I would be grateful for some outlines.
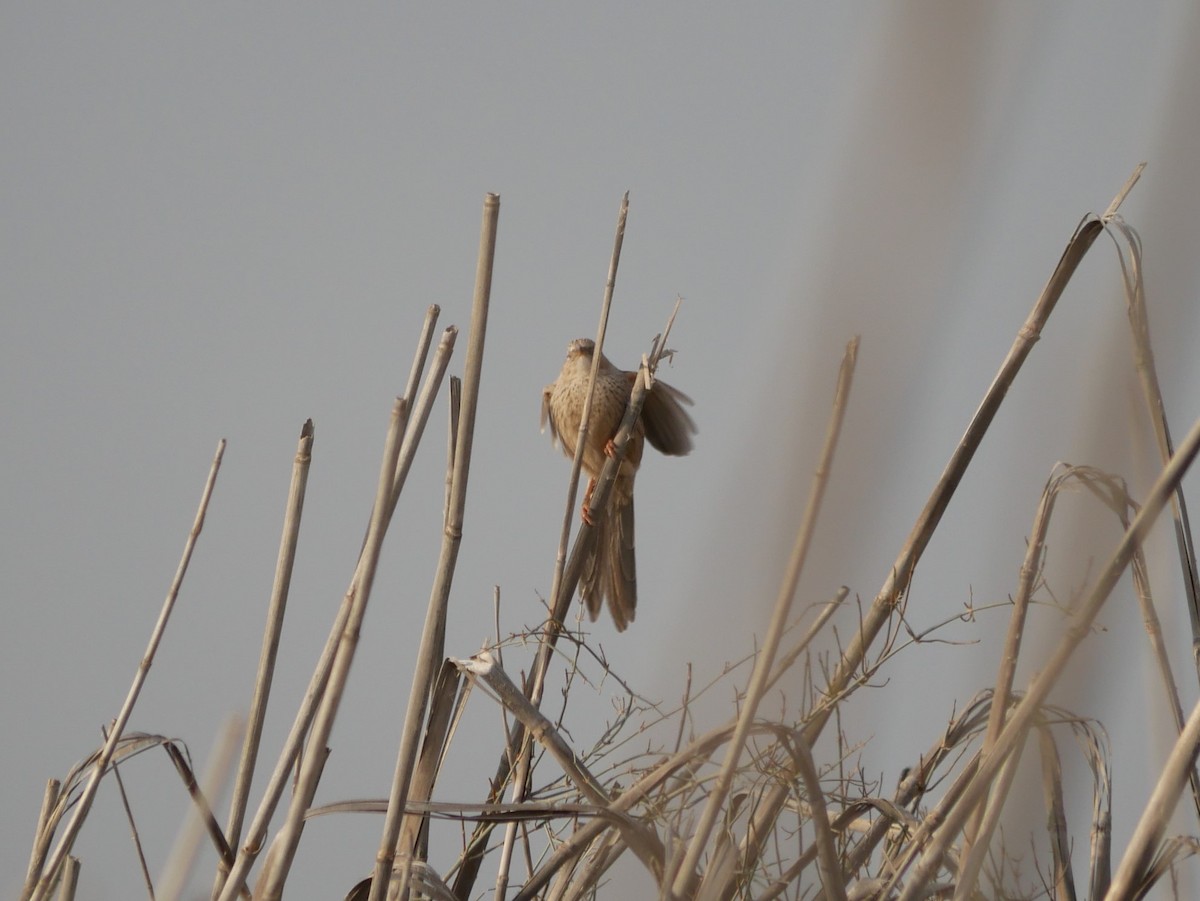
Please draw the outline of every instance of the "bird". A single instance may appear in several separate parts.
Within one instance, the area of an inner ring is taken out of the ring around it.
[[[668,456],[685,456],[692,450],[696,425],[683,405],[692,405],[691,397],[656,378],[629,440],[605,511],[593,512],[589,503],[606,458],[614,455],[613,439],[625,414],[637,373],[619,369],[601,352],[582,465],[589,478],[580,517],[597,530],[596,540],[582,567],[579,591],[593,622],[606,602],[619,633],[634,620],[637,602],[633,491],[635,477],[642,459],[645,442]],[[567,355],[558,378],[543,389],[541,420],[543,433],[549,425],[551,439],[569,457],[574,458],[596,343],[584,337],[569,342]]]

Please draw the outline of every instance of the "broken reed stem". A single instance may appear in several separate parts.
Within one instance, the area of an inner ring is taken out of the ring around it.
[[[639,777],[635,783],[611,801],[606,810],[611,814],[623,814],[648,798],[650,793],[661,786],[681,769],[695,766],[713,754],[728,741],[736,725],[736,721],[731,721],[694,739],[684,748]],[[568,838],[561,843],[547,861],[524,884],[514,901],[532,901],[558,870],[580,853],[612,823],[602,818],[596,818],[582,825]],[[752,727],[754,734],[775,734],[775,727],[759,722]]]
[[[151,635],[147,649],[140,661],[128,694],[104,745],[93,766],[92,775],[76,803],[76,809],[39,880],[28,880],[22,894],[22,901],[44,901],[50,890],[57,871],[70,851],[94,800],[101,779],[111,760],[147,677],[174,606],[204,522],[227,442],[223,438],[219,443],[205,484],[197,513],[186,542],[182,557]]]
[[[467,487],[480,385],[500,206],[499,194],[486,194],[484,204],[467,355],[464,368],[462,406],[455,449],[453,483],[440,554],[426,616],[397,756],[397,761],[369,897],[371,901],[382,901],[386,893],[407,897],[409,867],[396,874],[392,868],[417,754],[420,730],[424,721],[433,680],[444,658],[444,638],[447,605],[462,536]]]
[[[518,718],[529,735],[545,747],[577,789],[590,801],[615,818],[615,823],[631,849],[658,881],[662,880],[665,849],[653,829],[630,818],[619,815],[603,784],[594,776],[553,725],[499,667],[491,651],[485,650],[469,659],[452,661],[463,671],[476,678],[482,678],[496,694],[499,701]]]
[[[349,616],[341,634],[329,678],[314,720],[306,751],[301,758],[300,773],[285,820],[278,833],[272,849],[272,858],[262,877],[262,884],[255,894],[256,898],[277,901],[280,897],[304,827],[304,813],[311,804],[324,764],[328,741],[352,664],[383,541],[395,507],[390,501],[407,413],[403,398],[396,398],[391,415],[367,539],[347,593],[351,600]]]
[[[1142,508],[1122,537],[1083,603],[1079,605],[1065,634],[1043,669],[1033,680],[1022,699],[1014,708],[991,753],[981,758],[979,768],[966,793],[966,802],[949,811],[945,820],[933,831],[927,850],[906,886],[900,901],[913,901],[941,863],[942,856],[962,827],[972,808],[986,793],[1006,757],[1013,752],[1063,671],[1072,654],[1087,635],[1096,616],[1151,527],[1200,450],[1200,420],[1192,428],[1167,466],[1155,482]],[[913,841],[914,847],[919,846],[922,833],[929,834],[928,824],[924,824]],[[901,868],[893,882],[897,882],[903,873]]]
[[[1016,337],[997,374],[976,411],[878,593],[841,658],[824,692],[827,701],[816,708],[804,729],[807,744],[814,747],[836,703],[851,682],[875,640],[908,589],[911,576],[1006,395],[1073,274],[1103,228],[1101,221],[1091,216],[1077,227],[1049,280]],[[721,873],[721,884],[726,898],[733,889],[738,872],[757,858],[791,790],[787,780],[783,779],[763,799],[748,828],[740,849],[741,865],[737,865],[728,853],[708,864],[708,874]]]
[[[423,370],[432,340],[434,330],[441,311],[437,304],[431,304],[427,309],[426,314],[403,396],[409,410],[415,409],[417,387]]]
[[[74,901],[76,893],[81,865],[80,859],[68,855],[64,868],[58,895],[58,901]]]
[[[733,736],[727,749],[724,763],[715,783],[710,789],[704,810],[691,838],[687,853],[673,879],[672,893],[679,897],[690,895],[690,889],[713,827],[722,811],[736,772],[750,727],[756,717],[759,704],[766,691],[777,651],[787,626],[794,597],[815,529],[846,410],[855,367],[859,341],[857,337],[848,342],[841,365],[824,444],[812,480],[808,501],[774,609],[763,646],[757,657]],[[827,893],[834,890],[826,886]]]
[[[169,855],[155,895],[156,901],[176,901],[182,896],[199,852],[208,824],[215,824],[208,799],[216,797],[228,778],[246,723],[237,714],[228,717],[222,727],[212,750],[199,788],[189,787],[193,791],[198,791],[173,848]]]
[[[57,804],[61,781],[51,778],[47,782],[36,826],[34,840],[29,863],[27,868],[26,885],[31,884],[36,881],[46,857],[53,832],[50,827],[51,817]]]
[[[397,463],[395,477],[388,502],[395,509],[414,460],[417,448],[422,438],[454,350],[458,333],[457,327],[449,326],[444,330],[420,393],[415,410],[408,407],[409,415]]]
[[[239,843],[258,754],[273,677],[294,565],[315,433],[312,420],[308,419],[302,427],[293,464],[293,471],[286,504],[283,528],[255,683],[242,752],[231,800],[225,835],[229,845],[235,849]],[[228,874],[230,864],[220,859],[212,895],[218,895]]]

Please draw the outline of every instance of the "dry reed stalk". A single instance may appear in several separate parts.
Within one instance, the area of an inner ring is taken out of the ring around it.
[[[403,396],[409,410],[414,410],[416,402],[416,392],[432,341],[433,333],[441,311],[437,304],[431,304],[427,309],[410,372]]]
[[[1148,567],[1143,549],[1138,547],[1130,564],[1131,575],[1143,622],[1163,687],[1163,693],[1175,724],[1177,734],[1183,731],[1185,723],[1182,703],[1168,654],[1166,643],[1151,592]],[[1130,497],[1123,480],[1088,467],[1079,467],[1084,476],[1082,483],[1116,515],[1123,528],[1128,528],[1130,511],[1136,514],[1137,506]],[[1176,535],[1185,534],[1190,545],[1190,531],[1186,524],[1186,509],[1180,507],[1182,492],[1177,488],[1173,501],[1173,514],[1182,511],[1182,518],[1175,516]],[[1200,817],[1200,775],[1193,766],[1188,777],[1195,811]]]
[[[1175,743],[1145,808],[1105,897],[1117,901],[1141,896],[1148,885],[1146,881],[1154,856],[1159,850],[1168,821],[1173,813],[1200,748],[1200,702],[1193,709],[1181,734]]]
[[[47,782],[36,825],[34,840],[26,876],[26,884],[30,884],[37,879],[49,849],[49,845],[53,835],[53,829],[50,824],[61,786],[60,780],[51,778]]]
[[[1125,240],[1129,256],[1128,266],[1123,253],[1118,253],[1122,271],[1135,364],[1163,465],[1174,452],[1150,339],[1149,324],[1141,261],[1141,242],[1137,232],[1115,215],[1109,221],[1110,229],[1116,229]],[[1184,493],[1181,488],[1172,500],[1173,522],[1192,630],[1193,662],[1200,674],[1200,578]],[[1194,785],[1194,793],[1200,795]],[[1200,808],[1200,796],[1196,801]]]
[[[323,696],[352,607],[355,595],[347,593],[339,607],[323,650],[266,789],[245,844],[239,851],[231,874],[217,901],[231,901],[243,885],[262,848],[274,812]],[[409,468],[454,348],[458,329],[452,326],[445,329],[425,380],[417,405],[416,414],[406,427],[388,503],[394,508],[403,485],[403,477]],[[423,360],[424,335],[418,346],[417,355]]]
[[[300,772],[286,817],[273,844],[271,858],[254,893],[256,898],[277,901],[280,897],[303,830],[303,816],[315,793],[327,753],[327,743],[345,687],[355,652],[384,538],[395,506],[390,502],[407,414],[403,399],[397,397],[391,414],[367,540],[347,593],[351,600],[349,614],[340,638],[327,683],[314,719],[306,752],[301,756]]]
[[[356,595],[348,592],[342,602],[298,713],[254,820],[250,838],[240,850],[231,878],[235,885],[226,884],[218,901],[231,901],[236,889],[244,882],[262,847],[270,821],[294,763],[323,696]],[[395,510],[408,473],[450,361],[458,331],[453,325],[443,331],[416,405],[415,415],[407,421],[385,509]],[[426,357],[429,331],[437,317],[437,307],[431,307],[415,355],[413,370],[418,372]]]
[[[1042,671],[1035,677],[1022,698],[1014,708],[991,753],[981,759],[978,769],[966,793],[966,804],[955,805],[932,833],[928,847],[901,895],[901,901],[914,901],[940,864],[943,854],[963,826],[973,807],[986,793],[1006,757],[1014,751],[1074,652],[1086,636],[1097,614],[1148,532],[1155,519],[1165,506],[1200,449],[1200,420],[1193,427],[1152,488],[1144,504],[1108,560],[1087,597],[1075,612],[1071,624]],[[894,885],[904,873],[901,869],[893,880]]]
[[[810,747],[816,743],[833,709],[847,689],[869,649],[905,595],[916,566],[1010,387],[1078,266],[1102,230],[1105,220],[1091,215],[1076,228],[1050,278],[1017,335],[996,376],[972,418],[882,586],[830,678],[825,691],[827,700],[812,712],[803,734]],[[730,852],[709,861],[706,877],[718,897],[728,897],[739,872],[752,868],[790,792],[787,780],[783,780],[762,802],[739,849],[740,862],[736,864]],[[1112,218],[1136,177],[1119,191],[1106,215]]]
[[[153,882],[145,856],[144,850],[120,770],[119,764],[114,760],[111,766],[123,809],[130,827],[132,839],[141,874],[149,897],[154,899]],[[107,740],[107,729],[102,729],[103,738]]]
[[[475,678],[482,678],[504,706],[518,718],[529,735],[544,746],[580,792],[615,820],[616,826],[635,854],[658,881],[662,881],[665,850],[658,837],[650,827],[616,811],[611,798],[602,783],[586,766],[553,725],[509,678],[497,664],[492,652],[486,650],[469,659],[452,661],[463,671]]]
[[[205,831],[219,836],[224,849],[223,860],[229,852],[207,799],[216,797],[227,780],[234,762],[237,746],[241,742],[245,724],[239,716],[234,715],[227,718],[219,733],[204,773],[201,786],[197,786],[189,770],[189,790],[195,802],[186,817],[185,822],[168,857],[155,897],[156,901],[176,901],[182,896],[197,857]]]
[[[312,420],[308,419],[302,427],[294,460],[292,476],[285,508],[284,522],[260,655],[242,752],[236,776],[225,833],[228,844],[236,849],[240,839],[269,699],[298,543],[300,525],[315,434]],[[219,894],[232,862],[220,859],[212,894]]]
[[[405,811],[430,802],[434,785],[457,724],[462,714],[469,691],[469,681],[465,690],[459,671],[449,660],[445,660],[435,682],[430,701],[428,720]],[[414,859],[423,860],[427,853],[427,817],[406,817],[396,846],[399,854],[406,854]]]
[[[827,811],[824,795],[811,751],[805,744],[801,735],[797,732],[792,738],[792,747],[795,767],[805,786],[809,801],[810,817],[814,831],[820,881],[826,898],[832,901],[846,901],[843,873]]]
[[[995,692],[988,733],[983,745],[983,754],[989,753],[1003,724],[1002,702],[1007,706],[1020,638],[1018,634],[1033,587],[1034,580],[1040,571],[1042,550],[1057,495],[1072,481],[1080,483],[1116,515],[1124,530],[1131,524],[1128,513],[1137,509],[1121,480],[1092,467],[1059,464],[1044,490],[1021,571],[1021,579]],[[1129,565],[1145,626],[1164,687],[1164,694],[1176,724],[1178,734],[1184,730],[1184,718],[1179,695],[1172,672],[1164,638],[1154,607],[1143,549],[1137,548]],[[986,802],[988,828],[978,830],[978,824],[984,808],[977,811],[973,824],[965,831],[972,840],[964,840],[963,855],[966,861],[955,895],[955,899],[965,899],[973,887],[983,863],[992,830],[998,821],[1007,783],[1003,777]],[[1189,776],[1194,804],[1200,805],[1200,779],[1192,766]],[[976,840],[982,846],[976,849],[970,846]]]
[[[386,893],[408,898],[407,869],[395,874],[392,866],[410,787],[421,729],[433,680],[443,660],[446,610],[462,535],[468,478],[481,377],[500,204],[499,194],[487,194],[484,205],[467,355],[464,367],[462,406],[455,449],[453,484],[441,549],[422,635],[397,757],[397,761],[370,894],[370,901],[382,901]]]
[[[594,397],[596,380],[600,365],[628,214],[629,191],[624,194],[619,210],[615,236],[597,330],[592,361],[569,478],[566,507],[561,527],[550,594],[551,610],[559,609],[558,599],[562,591],[563,577],[583,458],[590,426],[590,413]],[[519,733],[509,746],[517,749],[516,778],[512,780],[511,801],[523,801],[529,777],[531,750],[526,736]],[[506,828],[497,871],[495,897],[502,900],[506,895],[511,858],[516,835],[516,823]],[[535,705],[540,705],[549,660],[548,656],[536,660],[528,687],[528,695]],[[544,632],[542,642],[555,642],[556,638]]]
[[[105,743],[93,766],[93,772],[76,805],[76,809],[40,878],[27,880],[21,897],[23,901],[44,901],[49,892],[57,871],[70,851],[94,800],[101,779],[111,760],[147,677],[177,598],[203,524],[227,442],[223,438],[218,444],[203,492],[197,513],[185,544],[183,554],[150,638],[147,649],[140,661],[128,694]]]
[[[590,427],[590,411],[593,403],[596,379],[600,364],[620,259],[629,206],[629,192],[626,190],[619,208],[617,224],[594,346],[592,362],[568,484],[567,500],[561,527],[550,596],[550,606],[553,611],[565,606],[559,601],[564,591],[563,581],[570,535],[575,513],[575,503],[588,431]],[[529,695],[536,703],[540,700],[544,676],[544,667],[535,666]],[[573,594],[573,588],[566,594]]]
[[[256,860],[265,840],[271,819],[316,713],[317,708],[324,693],[342,635],[350,614],[352,599],[348,594],[343,600],[336,615],[327,641],[288,735],[247,834],[245,844],[240,848],[217,901],[231,901],[243,888],[250,869]]]
[[[1070,865],[1071,848],[1068,834],[1063,787],[1063,778],[1061,762],[1056,744],[1048,726],[1044,722],[1038,724],[1039,751],[1042,765],[1042,785],[1048,813],[1048,827],[1054,867],[1054,897],[1063,901],[1076,901],[1076,893],[1072,869]]]
[[[79,859],[68,855],[63,871],[61,881],[59,886],[58,901],[74,901],[76,893],[81,865]]]
[[[443,332],[414,409],[407,407],[409,415],[397,463],[396,472],[389,499],[390,505],[394,508],[397,504],[438,394],[456,343],[458,328],[449,325]]]
[[[983,748],[984,754],[991,750],[1002,727],[1009,704],[1028,609],[1036,582],[1042,570],[1046,534],[1049,528],[1051,515],[1059,493],[1073,473],[1069,468],[1066,472],[1052,474],[1043,490],[1035,516],[1024,559],[1019,572],[1018,586],[1000,659],[999,670],[993,690],[993,698]],[[965,869],[956,897],[961,896],[964,887],[973,885],[984,862],[990,829],[979,838],[987,807],[980,806],[965,832],[962,852],[965,862]],[[982,847],[979,853],[971,853],[977,839]],[[990,821],[993,827],[998,821],[998,808]]]
[[[847,345],[840,369],[825,439],[811,483],[809,498],[774,608],[763,647],[758,653],[733,736],[727,749],[725,761],[692,836],[678,872],[673,874],[671,895],[676,897],[690,896],[697,877],[696,869],[706,846],[712,829],[726,801],[749,731],[768,686],[777,651],[790,616],[791,607],[815,529],[846,410],[858,351],[858,339],[854,338]],[[804,764],[808,745],[802,740],[797,744],[804,749],[797,759]],[[832,885],[826,885],[826,892],[838,897]],[[704,881],[700,880],[700,895],[704,894]],[[815,764],[811,772],[815,781]]]
[[[735,719],[691,741],[686,747],[663,760],[638,777],[634,783],[614,798],[607,808],[608,814],[625,814],[638,804],[649,800],[651,793],[659,789],[681,771],[686,771],[704,761],[728,742],[736,726]],[[531,901],[560,869],[586,849],[610,824],[602,818],[584,824],[560,844],[547,860],[524,884],[514,901]],[[770,734],[775,730],[770,724],[756,723],[752,731],[756,734]],[[683,847],[678,846],[678,853],[683,854]]]

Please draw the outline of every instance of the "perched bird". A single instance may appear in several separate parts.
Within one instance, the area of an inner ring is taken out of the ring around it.
[[[624,417],[637,373],[619,369],[601,354],[582,465],[589,477],[581,512],[583,520],[598,530],[591,554],[584,562],[579,589],[593,621],[606,600],[618,631],[623,631],[634,618],[637,600],[633,496],[634,478],[641,462],[645,440],[664,454],[680,457],[691,452],[695,424],[682,405],[693,403],[685,394],[657,379],[646,398],[640,418],[630,438],[611,493],[607,512],[596,515],[590,508],[591,497],[606,457],[614,454],[613,439]],[[581,338],[569,343],[567,357],[557,380],[544,388],[541,419],[543,432],[548,424],[551,436],[569,458],[574,456],[595,348],[593,340]]]

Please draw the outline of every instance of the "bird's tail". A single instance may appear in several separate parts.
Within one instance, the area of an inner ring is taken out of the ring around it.
[[[606,600],[618,631],[622,631],[634,620],[637,602],[637,591],[633,500],[631,493],[624,497],[616,497],[608,513],[598,518],[596,542],[584,565],[580,580],[581,594],[592,620],[596,620],[602,605]]]

